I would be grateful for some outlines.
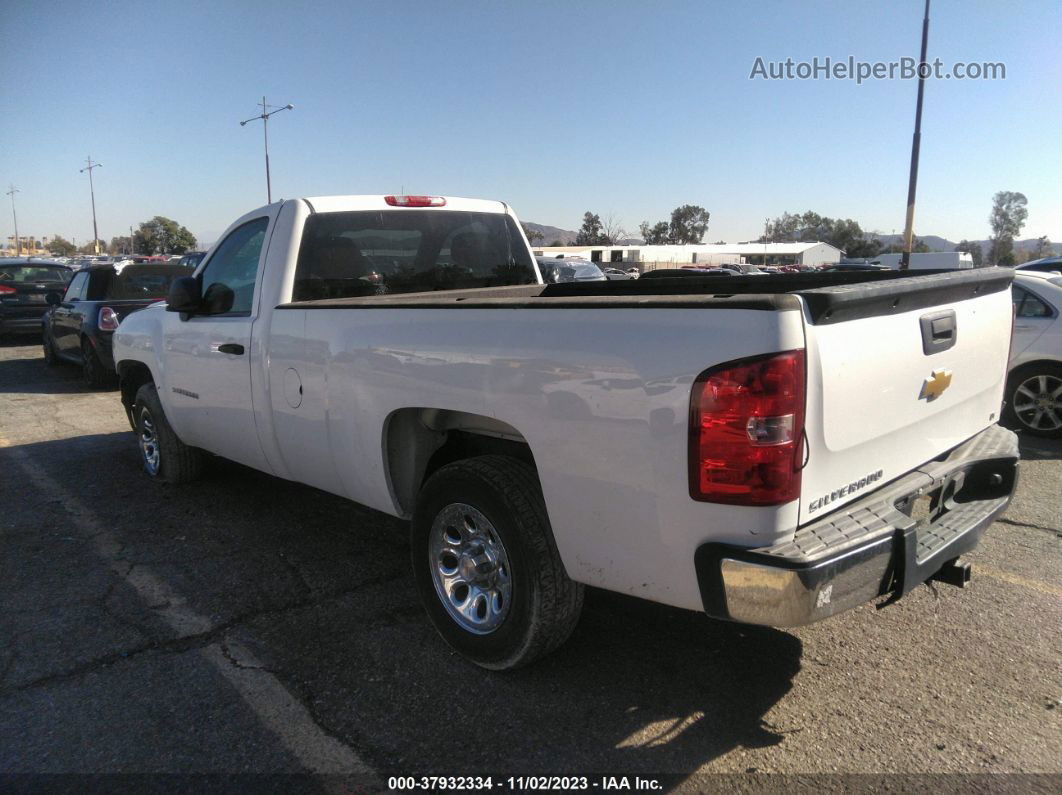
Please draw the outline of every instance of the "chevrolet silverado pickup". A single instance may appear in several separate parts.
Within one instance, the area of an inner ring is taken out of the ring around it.
[[[410,520],[412,569],[427,614],[442,638],[475,663],[491,669],[512,669],[556,648],[570,635],[580,613],[585,585],[599,587],[740,622],[789,627],[809,623],[882,597],[896,599],[931,577],[960,584],[970,570],[958,561],[1009,503],[1017,479],[1016,435],[998,426],[1012,324],[1009,271],[799,273],[752,277],[664,270],[636,280],[544,284],[514,212],[502,202],[426,196],[345,196],[286,200],[257,209],[234,222],[189,278],[174,280],[167,300],[125,317],[114,336],[114,359],[144,469],[151,478],[180,483],[200,474],[204,451]]]

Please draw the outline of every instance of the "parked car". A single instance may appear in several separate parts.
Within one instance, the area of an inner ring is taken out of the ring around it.
[[[191,268],[195,268],[202,260],[206,256],[206,251],[191,251],[185,253],[180,259],[178,264]]]
[[[838,263],[838,264],[827,266],[820,269],[823,272],[843,272],[866,271],[883,271],[890,270],[888,266],[872,263]]]
[[[1017,480],[1018,437],[998,424],[1012,322],[1009,269],[964,270],[940,275],[829,273],[794,279],[698,274],[632,281],[542,284],[516,217],[507,203],[428,196],[335,196],[282,201],[250,211],[231,225],[192,277],[175,280],[167,300],[126,317],[115,336],[114,355],[143,470],[152,479],[178,483],[200,475],[203,450],[411,521],[411,565],[423,607],[442,638],[480,666],[501,671],[523,665],[561,645],[577,624],[585,584],[744,623],[791,626],[817,621],[891,593],[898,598],[929,578],[962,583],[969,569],[954,563],[1008,506]],[[364,280],[371,256],[405,263],[384,276],[388,292],[376,295]]]
[[[1062,438],[1062,318],[1062,275],[1050,272],[1018,271],[1011,289],[1015,316],[1005,400],[1004,419],[1012,426],[1036,435],[1052,438]]]
[[[1062,256],[1052,256],[1031,261],[1018,266],[1016,270],[1019,272],[1037,272],[1062,273]]]
[[[64,265],[25,258],[0,258],[0,335],[11,333],[33,333],[40,330],[42,317],[49,309],[48,296],[53,295],[57,297],[65,291],[73,273],[72,269]]]
[[[112,349],[112,336],[122,320],[131,313],[165,297],[174,278],[190,275],[193,270],[176,264],[132,264],[120,268],[110,265],[93,265],[76,273],[61,298],[57,292],[50,295],[53,305],[43,317],[38,319],[38,328],[42,328],[44,359],[50,365],[66,362],[80,364],[85,384],[95,387],[103,386],[116,381]]]
[[[626,270],[626,272],[630,278],[635,279],[640,278],[642,272],[636,267],[631,267]]]
[[[540,272],[545,283],[597,281],[605,281],[607,278],[597,264],[588,260],[569,258],[536,257]]]
[[[627,272],[616,268],[609,267],[601,269],[607,280],[628,280],[632,278]]]

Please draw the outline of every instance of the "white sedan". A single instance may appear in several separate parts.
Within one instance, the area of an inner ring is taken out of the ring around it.
[[[1012,288],[1015,317],[1010,356],[1008,384],[1005,396],[1004,418],[1012,426],[1040,436],[1062,439],[1062,318],[1062,274],[1018,270]]]

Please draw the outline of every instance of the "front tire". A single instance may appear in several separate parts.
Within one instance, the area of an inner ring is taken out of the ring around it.
[[[184,444],[177,436],[167,421],[154,384],[149,383],[139,387],[133,409],[135,428],[142,464],[146,473],[154,479],[176,484],[195,480],[201,473],[203,461],[202,451]]]
[[[1062,366],[1046,362],[1018,368],[1008,379],[1004,420],[1011,427],[1039,436],[1049,438],[1062,438]]]
[[[459,461],[439,469],[423,484],[411,527],[411,554],[418,590],[430,620],[445,641],[469,660],[489,670],[507,670],[523,666],[559,647],[569,636],[578,620],[583,600],[583,586],[569,579],[559,557],[534,468],[509,457],[490,455]]]

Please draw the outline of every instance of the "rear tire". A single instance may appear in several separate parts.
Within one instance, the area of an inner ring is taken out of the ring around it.
[[[89,340],[83,338],[81,342],[82,364],[82,378],[84,383],[91,388],[101,388],[113,385],[117,378],[107,371],[103,365]]]
[[[44,360],[47,366],[56,366],[60,363],[54,347],[54,343],[49,332],[44,329],[42,343]]]
[[[203,451],[184,444],[177,436],[167,421],[154,384],[148,383],[140,387],[137,393],[133,410],[136,425],[135,429],[142,463],[147,474],[154,479],[176,484],[194,480],[201,474],[203,463]]]
[[[1062,366],[1047,362],[1024,366],[1014,371],[1008,379],[1003,416],[1004,423],[1011,427],[1035,435],[1047,438],[1062,438]]]
[[[435,628],[447,643],[475,664],[491,670],[507,670],[523,666],[559,647],[570,635],[580,616],[584,587],[568,578],[558,553],[534,468],[527,464],[506,456],[490,455],[455,462],[440,469],[429,478],[420,492],[411,528],[412,563],[421,600]]]

